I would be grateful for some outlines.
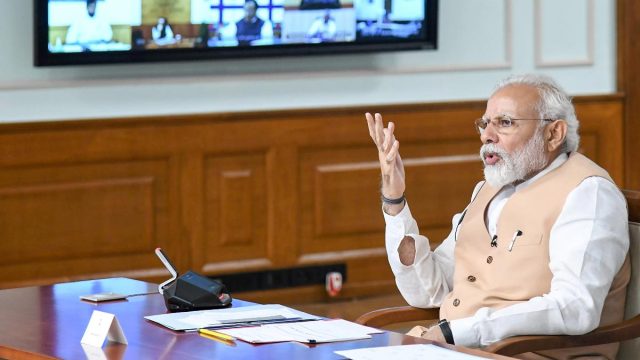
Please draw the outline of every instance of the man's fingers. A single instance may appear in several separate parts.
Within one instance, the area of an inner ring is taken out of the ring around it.
[[[369,133],[371,138],[375,141],[374,128],[374,119],[373,117],[369,112],[365,113],[365,117],[367,122]]]
[[[417,337],[421,337],[421,334],[427,329],[424,327],[420,326],[416,326],[412,328],[406,335]]]
[[[393,162],[398,154],[399,146],[399,142],[398,140],[394,140],[393,144],[390,149],[386,156],[386,160],[389,164]]]
[[[384,129],[384,133],[385,137],[384,139],[383,150],[386,152],[388,152],[391,146],[395,140],[395,137],[393,133],[395,126],[393,122],[388,122],[388,127]]]
[[[374,115],[375,133],[375,141],[380,151],[384,151],[383,148],[384,135],[383,130],[384,128],[381,114],[377,113]]]
[[[388,156],[390,151],[396,146],[396,154],[398,145],[394,145],[397,141],[394,134],[395,126],[394,122],[389,122],[388,127],[385,129],[381,114],[376,113],[372,116],[368,111],[365,115],[370,135],[380,152],[384,152]],[[386,161],[390,162],[392,159]]]
[[[384,138],[382,145],[382,151],[386,153],[388,152],[390,146],[390,142],[392,138],[393,137],[388,134],[390,134],[388,128],[384,128],[383,130]]]

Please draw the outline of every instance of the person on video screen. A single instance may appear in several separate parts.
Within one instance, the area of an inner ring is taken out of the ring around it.
[[[240,45],[250,45],[252,41],[263,39],[271,39],[273,36],[273,28],[272,23],[268,20],[263,20],[256,15],[259,6],[255,0],[247,0],[244,5],[244,17],[235,23],[235,37]]]
[[[86,0],[86,15],[77,19],[69,28],[66,37],[66,44],[74,44],[87,45],[101,43],[106,43],[111,41],[113,37],[113,32],[109,23],[100,17],[96,11],[97,7],[97,0]]]
[[[317,18],[314,21],[311,25],[307,33],[308,38],[312,41],[318,41],[327,42],[335,40],[337,27],[335,19],[331,15],[330,11],[328,9],[324,14],[324,15]]]
[[[155,42],[159,44],[165,44],[174,42],[174,34],[171,26],[168,21],[165,17],[159,17],[156,25],[152,29],[152,37]]]
[[[361,21],[365,21],[369,24],[372,23],[377,22],[381,23],[386,15],[385,2],[384,0],[354,0],[354,6],[356,14],[356,20]]]

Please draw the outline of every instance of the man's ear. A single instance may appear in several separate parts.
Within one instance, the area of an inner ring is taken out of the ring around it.
[[[568,126],[565,120],[561,119],[556,120],[548,125],[545,130],[545,140],[547,151],[551,152],[555,151],[561,147],[566,137]]]

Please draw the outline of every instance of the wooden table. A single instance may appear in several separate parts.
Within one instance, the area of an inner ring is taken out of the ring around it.
[[[87,357],[80,342],[92,313],[96,309],[116,315],[128,340],[128,345],[109,343],[102,348],[108,359],[302,359],[306,360],[321,359],[341,359],[333,351],[359,348],[424,343],[428,341],[390,332],[373,335],[372,339],[313,345],[306,345],[294,342],[254,345],[237,340],[232,346],[205,338],[196,333],[181,333],[172,331],[144,319],[144,316],[166,312],[162,296],[158,294],[132,297],[126,300],[107,302],[96,304],[80,300],[78,296],[109,291],[126,294],[157,292],[157,285],[125,278],[106,279],[57,284],[50,286],[20,288],[0,291],[0,345],[29,352],[67,359],[83,359]],[[508,359],[505,357],[489,354],[480,351],[442,345],[460,351],[495,359]],[[16,352],[6,349],[0,349],[0,357],[18,357]],[[245,306],[254,304],[234,299],[232,307]]]

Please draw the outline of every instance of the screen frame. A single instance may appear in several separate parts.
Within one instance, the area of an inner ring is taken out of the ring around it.
[[[53,53],[49,51],[48,0],[34,0],[34,65],[38,67],[45,66],[76,65],[158,62],[203,60],[217,60],[239,58],[248,58],[315,55],[343,53],[365,53],[391,51],[437,49],[438,9],[438,0],[425,0],[425,20],[424,25],[425,39],[394,39],[394,42],[376,43],[365,42],[306,44],[295,44],[260,46],[221,47],[201,48],[162,49],[143,51],[128,50],[124,51],[69,53]]]

